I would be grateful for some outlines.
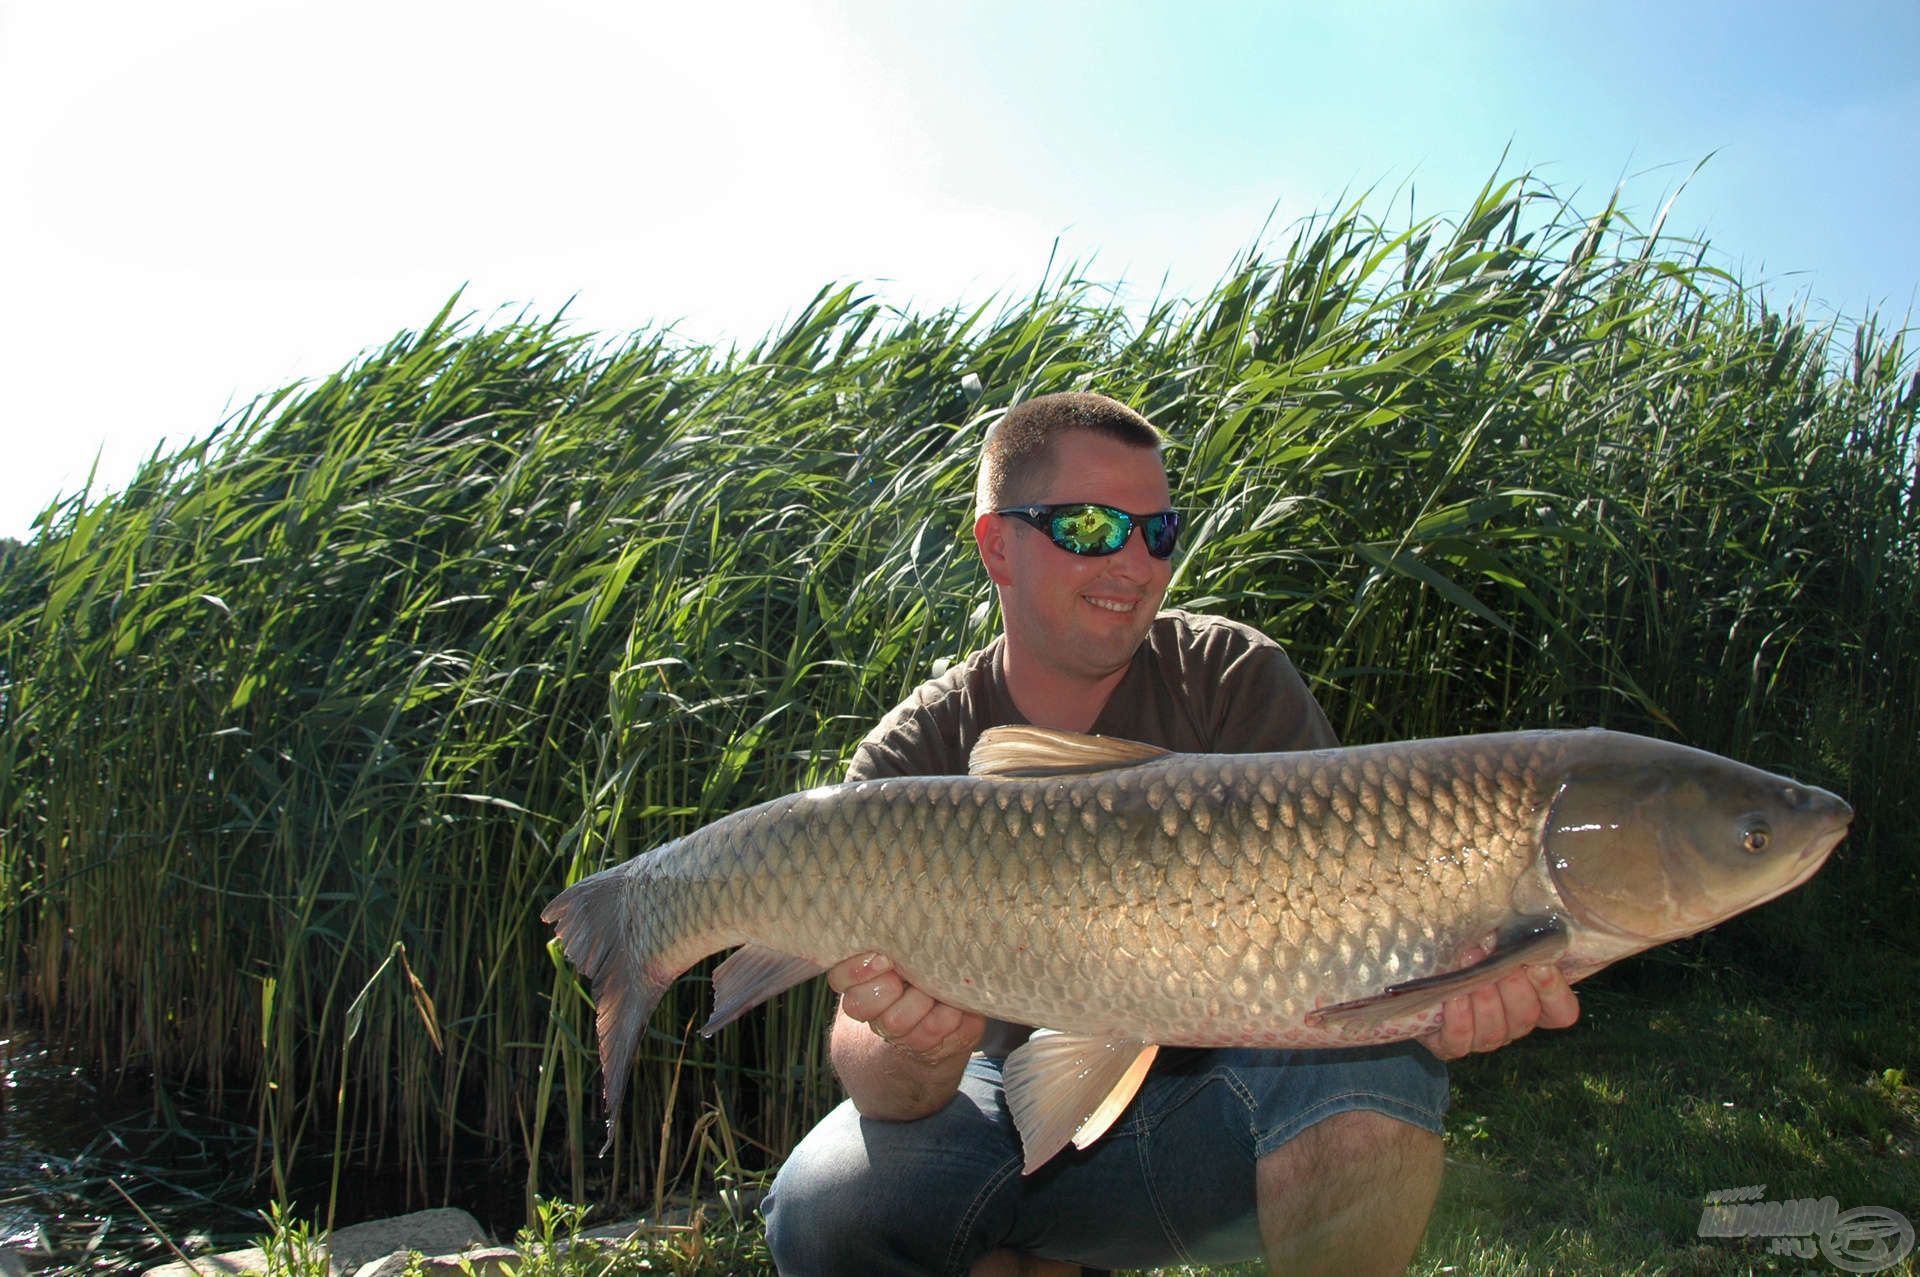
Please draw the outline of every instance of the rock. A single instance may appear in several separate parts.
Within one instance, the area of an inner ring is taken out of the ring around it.
[[[442,1274],[449,1277],[470,1271],[476,1277],[504,1277],[518,1266],[523,1257],[515,1248],[494,1246],[481,1248],[456,1254],[442,1254],[427,1256],[420,1261],[420,1271],[424,1274]],[[353,1277],[396,1277],[405,1270],[412,1259],[411,1251],[399,1251],[369,1262],[355,1273]]]
[[[371,1260],[396,1252],[416,1250],[428,1255],[455,1254],[471,1247],[488,1246],[492,1240],[470,1213],[454,1208],[439,1208],[386,1219],[371,1221],[334,1230],[329,1246],[330,1267],[334,1273],[353,1272]]]
[[[491,1240],[470,1213],[454,1208],[439,1208],[337,1228],[324,1245],[332,1277],[342,1277],[397,1252],[419,1251],[429,1255],[455,1254],[471,1247],[488,1246]],[[243,1274],[264,1274],[267,1270],[266,1254],[259,1247],[192,1259],[191,1265],[176,1262],[147,1269],[145,1277],[236,1277]]]
[[[257,1247],[194,1258],[189,1264],[176,1261],[146,1269],[142,1277],[193,1277],[198,1274],[210,1277],[234,1277],[244,1274],[263,1274],[268,1270],[265,1252]]]
[[[709,1220],[727,1219],[739,1224],[751,1218],[767,1192],[763,1187],[721,1189],[714,1197],[667,1207],[657,1220],[644,1215],[627,1220],[584,1228],[578,1234],[579,1239],[597,1241],[622,1241],[641,1233],[656,1232],[665,1228],[681,1228],[690,1225],[694,1216],[704,1210]]]
[[[469,1270],[476,1277],[506,1277],[524,1258],[515,1248],[493,1245],[476,1220],[464,1210],[442,1208],[338,1228],[322,1247],[333,1277],[399,1277],[414,1252],[424,1256],[420,1269],[430,1277],[460,1277]],[[641,1218],[587,1228],[568,1241],[569,1245],[601,1246],[615,1244],[639,1233],[686,1227],[698,1209],[743,1220],[757,1205],[763,1190],[727,1190],[713,1201],[668,1209],[658,1221]],[[177,1262],[148,1269],[143,1277],[255,1277],[268,1271],[265,1252],[256,1248],[195,1258],[190,1265]],[[6,1268],[0,1258],[0,1277],[25,1277]]]

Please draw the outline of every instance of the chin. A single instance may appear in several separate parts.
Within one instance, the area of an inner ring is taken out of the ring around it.
[[[1151,625],[1152,613],[1123,616],[1115,614],[1101,617],[1089,635],[1089,647],[1098,649],[1121,664],[1131,658],[1133,652],[1144,640]]]

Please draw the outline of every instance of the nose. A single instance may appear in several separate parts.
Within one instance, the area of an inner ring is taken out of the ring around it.
[[[1149,579],[1162,567],[1171,561],[1156,559],[1147,551],[1145,529],[1137,523],[1129,532],[1120,549],[1107,558],[1117,567],[1127,570],[1128,574],[1140,579]]]
[[[1806,785],[1789,785],[1782,794],[1787,806],[1792,810],[1835,820],[1843,823],[1850,822],[1854,813],[1852,807],[1838,795],[1818,787]]]

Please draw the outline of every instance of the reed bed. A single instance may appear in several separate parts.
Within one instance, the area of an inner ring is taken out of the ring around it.
[[[991,593],[967,545],[972,462],[981,433],[1013,402],[1050,390],[1093,387],[1137,405],[1168,431],[1179,502],[1195,514],[1173,600],[1227,611],[1281,636],[1348,741],[1547,725],[1602,724],[1665,735],[1804,775],[1850,794],[1862,813],[1843,857],[1805,892],[1733,927],[1724,952],[1750,962],[1835,961],[1906,926],[1917,900],[1913,776],[1920,756],[1920,513],[1916,374],[1904,331],[1784,312],[1616,204],[1583,215],[1526,177],[1490,182],[1459,216],[1387,224],[1362,201],[1311,219],[1232,264],[1210,295],[1134,308],[1069,267],[997,307],[901,313],[847,286],[824,289],[764,341],[722,351],[648,331],[610,342],[534,316],[440,314],[327,378],[267,394],[198,443],[151,459],[124,491],[63,499],[0,562],[0,963],[7,1010],[99,1065],[202,1088],[258,1121],[260,1174],[281,1194],[298,1166],[328,1157],[405,1174],[420,1200],[443,1198],[459,1163],[492,1158],[538,1193],[636,1198],[778,1156],[834,1098],[823,1052],[824,989],[797,990],[709,1043],[691,1034],[705,989],[683,980],[657,1013],[607,1158],[588,1003],[536,916],[564,883],[751,802],[833,777],[864,728],[909,687],[994,633]],[[755,1144],[718,1147],[711,1114]]]

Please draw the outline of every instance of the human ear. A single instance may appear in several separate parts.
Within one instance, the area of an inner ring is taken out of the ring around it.
[[[991,580],[997,585],[1010,585],[1013,578],[1008,554],[1009,546],[1006,520],[987,512],[976,519],[973,529],[977,549]]]

